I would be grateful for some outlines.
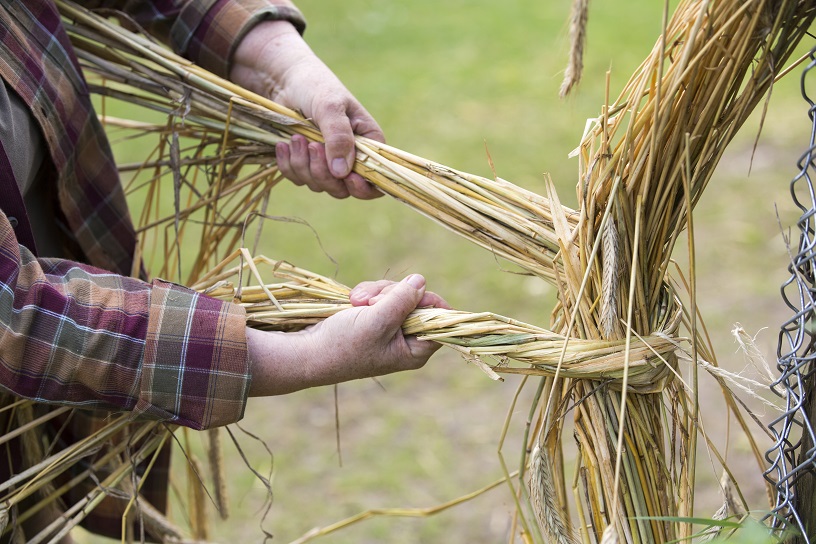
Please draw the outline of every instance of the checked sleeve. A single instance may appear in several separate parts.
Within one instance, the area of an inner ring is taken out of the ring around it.
[[[173,25],[170,43],[175,51],[221,77],[228,77],[233,52],[247,32],[255,25],[264,20],[285,20],[291,22],[302,34],[305,29],[305,20],[299,10],[289,0],[207,0],[198,2],[189,2]]]
[[[290,0],[165,0],[159,1],[137,0],[86,0],[81,4],[91,9],[108,9],[119,10],[126,14],[130,20],[121,20],[126,26],[131,20],[156,37],[167,43],[179,54],[222,77],[228,77],[232,54],[245,34],[256,24],[265,20],[289,20],[302,34],[306,25],[303,15]]]
[[[0,386],[17,395],[41,402],[125,411],[141,416],[201,429],[232,423],[243,416],[250,381],[245,332],[245,315],[243,309],[161,280],[147,283],[67,260],[37,259],[23,246],[19,246],[6,216],[0,211]]]

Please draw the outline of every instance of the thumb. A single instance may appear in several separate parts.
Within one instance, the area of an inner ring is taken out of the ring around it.
[[[369,306],[371,318],[380,320],[385,326],[400,327],[408,315],[417,307],[425,292],[425,278],[418,274],[411,274],[400,282],[393,285],[391,289],[381,294],[374,306]]]
[[[345,102],[326,100],[321,103],[314,113],[314,120],[323,134],[326,152],[326,156],[330,172],[335,178],[342,179],[350,174],[354,162],[355,148],[355,141],[350,119],[347,114]]]

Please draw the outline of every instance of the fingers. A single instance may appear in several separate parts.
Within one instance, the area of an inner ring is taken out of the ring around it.
[[[355,101],[349,109],[349,117],[351,124],[354,133],[377,141],[385,143],[385,136],[380,126],[362,105]]]
[[[413,310],[420,306],[426,294],[426,282],[424,277],[418,274],[411,274],[400,282],[392,284],[382,289],[382,292],[370,300],[370,318],[382,321],[387,335],[391,329],[398,333],[404,321]],[[404,336],[400,335],[410,354],[408,368],[420,368],[441,345],[434,342],[422,340],[412,336]],[[433,296],[440,301],[445,302],[437,295]]]
[[[418,307],[425,308],[429,308],[429,307],[446,309],[451,310],[453,309],[441,296],[433,292],[426,291],[423,296],[418,305]]]
[[[398,283],[388,280],[372,281],[362,282],[353,288],[350,293],[350,301],[353,306],[363,306],[372,305],[377,303]],[[440,296],[433,292],[425,291],[416,307],[424,308],[431,307],[447,309],[452,309],[450,305]]]
[[[291,143],[277,143],[276,150],[278,166],[282,174],[296,185],[309,187],[313,192],[326,192],[336,198],[341,199],[351,196],[363,200],[368,200],[381,197],[383,193],[356,173],[352,173],[344,179],[337,179],[330,173],[324,145],[314,142],[308,143],[305,137],[294,134]]]
[[[439,343],[428,340],[422,340],[412,336],[405,337],[405,341],[414,359],[421,361],[426,361],[442,346]]]
[[[314,192],[326,192],[336,198],[345,198],[349,196],[364,200],[374,199],[384,195],[378,189],[352,170],[355,160],[355,134],[384,142],[384,136],[378,124],[354,98],[349,95],[341,100],[324,99],[318,102],[312,117],[323,134],[325,145],[314,142],[309,143],[306,138],[298,134],[294,135],[290,143],[280,143],[275,147],[279,168],[284,175],[297,185],[306,185]]]
[[[370,281],[362,282],[352,289],[349,296],[352,306],[365,306],[369,305],[371,299],[377,296],[386,288],[394,284],[394,282],[389,280],[381,280],[377,281]]]
[[[350,195],[361,200],[372,200],[384,196],[384,194],[378,188],[367,181],[361,176],[359,174],[352,172],[348,177],[343,180]]]
[[[350,175],[354,164],[356,152],[355,145],[355,134],[383,142],[385,138],[381,129],[375,120],[356,99],[349,95],[341,101],[324,100],[317,104],[313,113],[313,119],[323,134],[326,148],[326,156],[331,173],[338,179],[344,179]]]
[[[315,192],[325,192],[338,199],[346,198],[351,194],[343,181],[335,178],[329,171],[323,146],[314,142],[310,144],[303,135],[295,134],[289,144],[279,142],[276,147],[276,154],[279,169],[283,175],[297,185],[305,185]]]
[[[400,329],[406,317],[415,309],[425,293],[425,278],[418,274],[412,274],[398,283],[394,283],[372,299],[376,299],[376,304],[369,300],[369,307],[366,312],[366,318],[379,325],[385,334],[391,334],[395,331]]]
[[[346,112],[346,103],[324,100],[317,104],[313,113],[313,119],[323,134],[326,148],[326,157],[331,174],[338,179],[342,179],[350,175],[353,164],[355,152],[355,141],[350,119]]]
[[[379,126],[373,118],[356,100],[352,105],[349,117],[354,134],[357,134],[381,142],[385,142],[385,138],[384,134]],[[351,195],[359,199],[368,200],[380,197],[384,195],[378,188],[367,181],[358,174],[351,172],[344,180]],[[352,146],[351,152],[348,158],[353,166],[355,158],[355,151]],[[331,150],[328,149],[328,141],[327,143],[327,154],[331,156]]]

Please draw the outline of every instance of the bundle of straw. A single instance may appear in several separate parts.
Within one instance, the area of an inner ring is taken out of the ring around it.
[[[298,133],[315,142],[323,138],[312,123],[291,110],[211,74],[141,35],[133,34],[108,21],[98,18],[67,2],[59,2],[65,16],[78,24],[68,26],[86,74],[97,74],[101,79],[90,89],[98,95],[117,99],[165,114],[166,122],[156,125],[126,121],[121,126],[168,135],[166,146],[158,150],[159,156],[123,169],[145,171],[175,166],[175,191],[191,187],[194,200],[180,207],[163,215],[150,205],[144,208],[140,231],[176,225],[198,210],[206,209],[210,223],[233,224],[244,219],[263,197],[260,193],[243,194],[242,190],[260,191],[261,186],[268,191],[278,178],[274,166],[274,145]],[[561,249],[552,223],[559,221],[574,231],[579,214],[501,179],[488,179],[455,170],[370,139],[357,138],[358,158],[353,169],[387,193],[477,244],[539,276],[554,281],[559,266],[555,258]],[[250,176],[236,180],[238,169],[247,164],[264,165]],[[209,170],[205,189],[195,190],[204,166]],[[207,250],[201,252],[211,267],[218,263]],[[189,284],[201,273],[203,265],[195,266]],[[187,137],[193,144],[188,148],[179,148]],[[230,206],[240,192],[242,205]],[[105,118],[113,126],[118,120]],[[218,237],[206,236],[203,243]],[[222,212],[228,206],[233,213]],[[151,197],[158,193],[151,187]]]
[[[769,91],[816,15],[816,3],[801,1],[681,1],[670,20],[666,12],[662,35],[614,103],[604,106],[593,128],[581,143],[578,193],[584,218],[575,234],[576,244],[561,246],[566,278],[559,283],[563,310],[559,333],[584,338],[634,338],[659,329],[667,271],[674,246],[684,227],[689,235],[691,274],[686,325],[691,337],[691,360],[712,359],[698,330],[695,298],[692,208],[697,203],[729,141]],[[698,364],[691,365],[689,405],[676,405],[663,417],[665,399],[658,395],[627,395],[627,375],[620,393],[598,391],[598,382],[586,381],[553,383],[550,398],[571,394],[585,400],[575,420],[581,458],[580,475],[600,474],[606,486],[593,485],[588,477],[575,493],[586,509],[580,525],[590,527],[597,539],[606,525],[613,525],[619,537],[629,542],[663,541],[690,537],[691,525],[644,521],[645,516],[693,515],[697,442],[699,431]],[[555,459],[559,445],[553,434],[558,432],[561,422],[545,407],[538,444]],[[673,434],[688,436],[677,453],[665,440],[665,421],[671,422]],[[754,445],[760,467],[764,463]]]
[[[141,462],[148,461],[147,474],[168,435],[158,422],[145,422],[137,428],[129,440],[120,438],[130,428],[131,420],[126,414],[115,417],[93,435],[59,450],[54,449],[58,442],[54,441],[47,451],[43,451],[42,430],[49,422],[70,412],[71,407],[63,407],[40,415],[35,413],[36,404],[30,401],[5,399],[0,414],[5,424],[14,429],[0,437],[0,445],[15,439],[23,440],[27,469],[0,483],[0,494],[2,501],[0,508],[0,535],[12,535],[18,541],[23,538],[28,542],[59,542],[109,495],[122,488],[131,488],[132,480],[137,479],[134,471]],[[60,496],[83,483],[96,481],[86,495],[72,504],[66,505],[62,515],[49,520],[50,524],[45,527],[37,527],[38,534],[23,534],[22,527],[29,519],[48,509],[61,508]],[[137,494],[131,493],[131,501],[125,501],[127,514],[132,508]],[[88,457],[100,451],[103,447],[108,449],[88,463]]]
[[[553,376],[562,361],[561,375],[611,381],[614,388],[622,373],[623,341],[572,340],[562,355],[566,341],[564,337],[542,328],[489,312],[475,313],[434,308],[413,311],[402,326],[404,333],[445,345],[461,353],[495,379],[500,378],[495,372]],[[348,296],[349,288],[323,276],[300,269],[284,261],[275,261],[262,256],[252,258],[246,249],[237,251],[190,287],[210,296],[238,303],[246,308],[248,324],[262,330],[294,331],[313,324],[351,306]],[[663,362],[672,359],[678,342],[667,335],[657,335],[649,338],[637,339],[632,343],[630,357],[630,387],[643,391],[658,391],[671,374],[671,367]],[[675,331],[682,316],[678,311],[664,322],[664,330]],[[250,287],[242,287],[242,277],[252,276],[258,283]],[[268,271],[262,276],[258,264],[267,265]],[[526,367],[510,366],[512,361],[526,363]],[[278,279],[278,283],[265,283],[270,275]],[[492,365],[487,364],[492,359],[499,359]]]
[[[613,534],[627,542],[662,542],[690,536],[690,525],[653,519],[660,516],[692,516],[698,433],[698,361],[714,359],[697,330],[693,274],[688,285],[668,277],[670,254],[684,227],[692,237],[691,213],[728,142],[763,98],[816,15],[814,3],[794,0],[683,0],[665,26],[657,44],[614,103],[605,105],[580,147],[579,213],[562,206],[550,183],[546,199],[500,179],[491,180],[460,172],[371,140],[358,138],[355,171],[390,195],[473,242],[556,285],[560,296],[550,331],[491,314],[428,310],[413,313],[405,328],[475,357],[488,372],[522,372],[543,376],[532,412],[539,413],[532,440],[523,447],[535,454],[522,460],[521,473],[531,471],[531,502],[538,524],[527,521],[527,506],[519,505],[520,520],[529,539],[566,542],[573,539],[566,489],[572,479],[582,540],[593,543]],[[59,2],[84,68],[93,78],[93,92],[158,111],[167,121],[154,124],[123,122],[118,124],[163,134],[165,143],[156,156],[130,169],[171,170],[175,204],[162,210],[155,199],[163,176],[157,174],[148,186],[149,198],[141,219],[142,247],[160,247],[159,263],[150,270],[161,275],[180,263],[162,258],[177,252],[184,233],[198,228],[203,243],[185,282],[214,296],[233,298],[247,306],[252,326],[294,329],[329,315],[347,305],[347,289],[331,281],[273,260],[273,273],[284,281],[267,285],[255,266],[266,260],[238,253],[243,262],[227,269],[240,235],[222,236],[255,209],[263,212],[270,188],[280,179],[274,164],[274,144],[297,134],[321,142],[316,126],[298,114],[207,73],[146,38],[90,14],[67,1]],[[561,445],[567,407],[573,404],[579,456],[574,479],[564,475]],[[689,384],[675,378],[677,348],[691,359]],[[746,423],[726,387],[726,400],[743,427]],[[686,349],[677,333],[682,324],[691,340]],[[246,274],[258,281],[253,288],[240,287]],[[508,359],[520,361],[530,368],[504,366]],[[685,290],[689,291],[690,309],[679,303]],[[482,356],[499,358],[498,364],[487,365]],[[247,175],[243,165],[259,165]]]

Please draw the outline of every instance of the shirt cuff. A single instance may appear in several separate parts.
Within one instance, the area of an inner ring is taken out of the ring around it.
[[[181,286],[158,279],[153,281],[149,310],[149,317],[140,384],[140,395],[134,410],[134,416],[162,420],[200,430],[225,425],[239,420],[243,417],[251,378],[246,343],[246,318],[244,309],[237,305],[213,299]]]
[[[203,0],[189,3],[182,11],[171,29],[171,45],[175,51],[208,70],[222,77],[228,77],[233,52],[247,32],[258,23],[265,20],[283,20],[291,22],[302,35],[306,25],[303,15],[289,0]]]

